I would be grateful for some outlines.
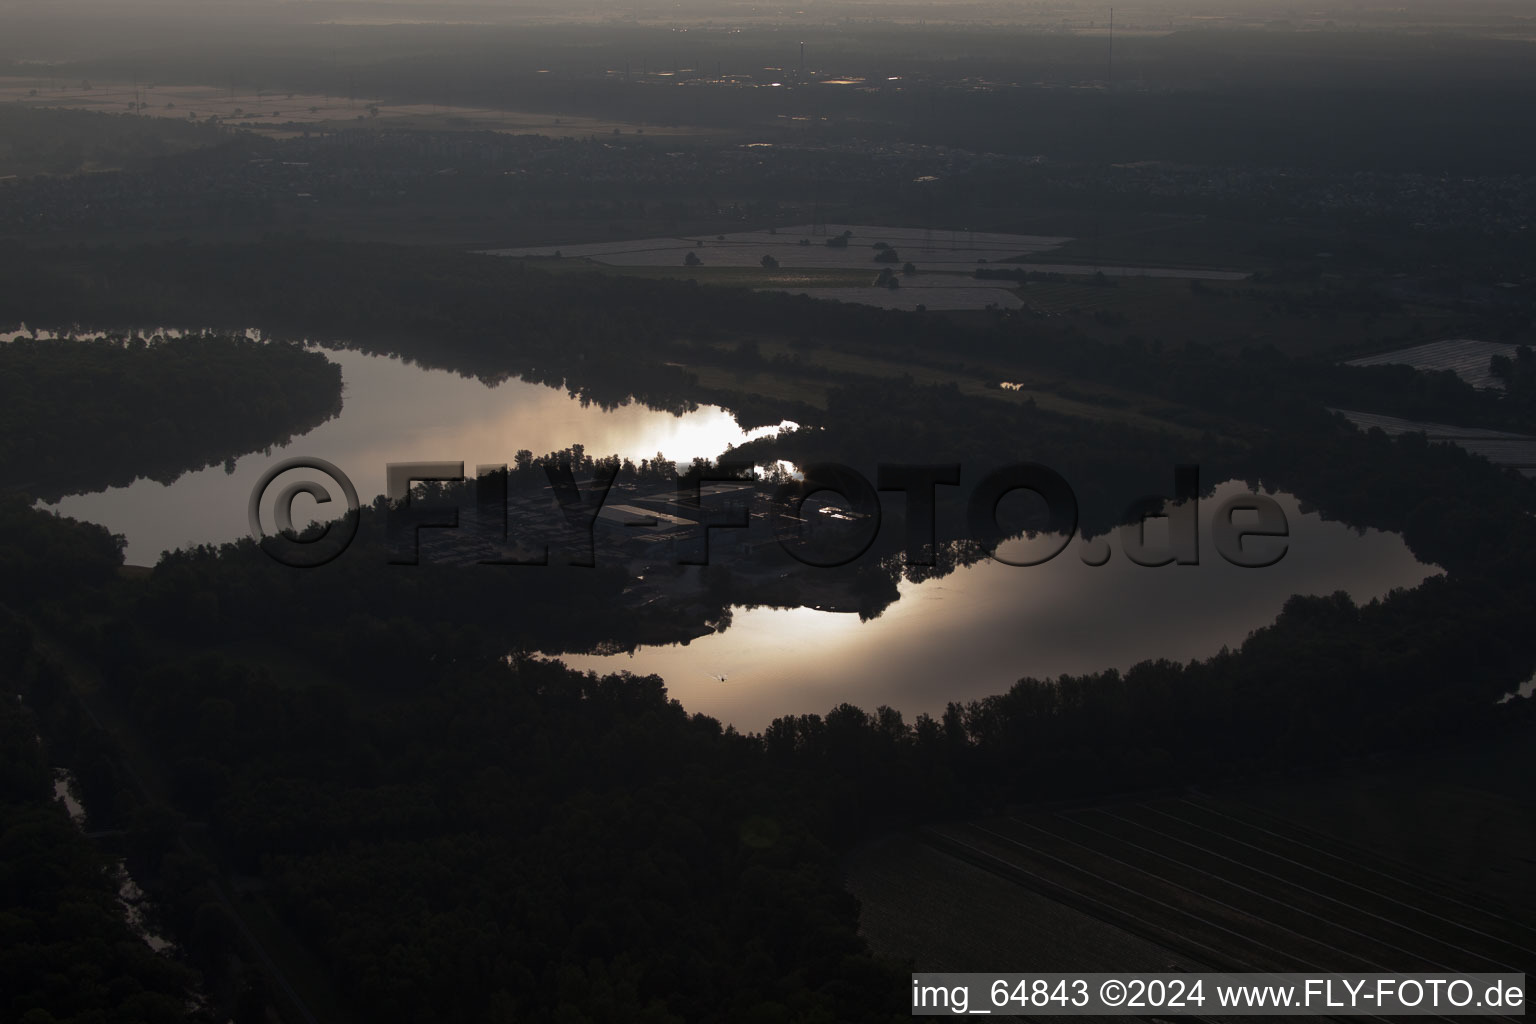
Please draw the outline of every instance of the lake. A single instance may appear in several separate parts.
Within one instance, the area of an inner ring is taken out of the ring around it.
[[[93,494],[69,496],[48,507],[65,515],[103,524],[128,538],[127,562],[152,565],[164,550],[234,540],[246,533],[247,501],[264,470],[292,455],[316,457],[332,462],[352,479],[364,504],[385,490],[385,465],[393,461],[463,461],[471,475],[476,465],[511,463],[520,448],[542,455],[581,443],[592,455],[616,453],[638,461],[661,452],[677,461],[716,456],[728,446],[775,431],[773,427],[744,432],[726,410],[706,405],[683,417],[633,404],[609,410],[583,403],[563,390],[513,379],[488,387],[475,379],[354,351],[325,349],[326,356],[343,367],[343,413],[287,445],[240,457],[230,473],[222,465],[186,474],[168,486],[146,479]],[[318,510],[305,497],[294,505],[294,522],[305,522]]]
[[[1202,564],[1148,568],[1131,564],[1117,548],[1106,566],[1084,565],[1074,545],[1046,565],[1022,568],[987,561],[920,584],[902,583],[900,600],[868,623],[851,614],[802,609],[737,609],[730,628],[683,645],[647,647],[630,654],[565,657],[578,669],[661,674],[684,705],[750,731],[789,713],[823,713],[841,701],[938,714],[946,703],[1001,692],[1020,676],[1087,672],[1157,657],[1185,660],[1210,655],[1274,620],[1289,594],[1345,591],[1361,602],[1418,583],[1437,569],[1418,562],[1397,535],[1349,528],[1301,510],[1293,496],[1275,495],[1291,523],[1290,551],[1279,564],[1260,570],[1232,567],[1211,549],[1207,512],[1201,511]],[[302,455],[327,459],[351,476],[364,502],[383,491],[386,462],[463,461],[471,473],[475,464],[511,462],[520,448],[540,454],[580,444],[593,454],[617,453],[638,460],[662,452],[676,461],[708,456],[774,429],[743,431],[725,410],[707,405],[681,417],[633,404],[609,410],[585,404],[564,390],[513,380],[491,386],[459,375],[350,351],[325,351],[344,371],[342,414],[283,447],[183,476],[168,486],[147,480],[97,493],[67,497],[51,508],[126,535],[129,563],[152,564],[164,549],[236,539],[246,533],[246,502],[261,473],[281,458]],[[1228,482],[1201,505],[1206,510],[1243,485]],[[305,498],[294,508],[297,522],[306,519]]]
[[[884,703],[911,717],[923,711],[938,717],[948,701],[965,701],[1004,691],[1021,677],[1085,673],[1157,658],[1186,661],[1240,645],[1248,633],[1273,621],[1289,595],[1346,592],[1361,603],[1400,587],[1414,587],[1438,569],[1418,562],[1397,535],[1373,530],[1359,531],[1302,510],[1290,494],[1273,495],[1290,521],[1290,547],[1282,561],[1264,569],[1237,568],[1221,558],[1212,545],[1205,510],[1247,486],[1230,481],[1201,503],[1201,565],[1148,568],[1131,563],[1118,548],[1101,568],[1083,564],[1075,543],[1045,565],[1025,568],[988,560],[927,583],[900,583],[901,598],[876,619],[861,623],[857,615],[805,609],[737,609],[729,629],[682,644],[639,648],[634,654],[561,657],[574,668],[661,675],[684,707],[754,731],[781,714],[823,713],[844,700],[871,710]]]

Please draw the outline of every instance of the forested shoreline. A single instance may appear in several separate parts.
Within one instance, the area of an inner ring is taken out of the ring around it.
[[[341,369],[322,354],[283,344],[269,345],[234,336],[189,335],[170,338],[121,336],[63,342],[18,336],[0,344],[0,476],[7,488],[47,499],[128,484],[141,477],[168,483],[183,474],[286,442],[341,412]]]

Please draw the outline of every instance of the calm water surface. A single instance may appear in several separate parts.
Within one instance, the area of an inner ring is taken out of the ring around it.
[[[1048,564],[1024,569],[989,561],[922,584],[901,584],[901,599],[869,623],[854,615],[809,610],[737,609],[729,629],[680,645],[643,648],[633,654],[565,657],[580,669],[660,674],[688,710],[710,714],[743,729],[760,729],[779,714],[824,712],[841,701],[936,714],[949,702],[1000,692],[1021,676],[1087,672],[1158,657],[1182,660],[1208,656],[1274,620],[1289,594],[1346,591],[1360,602],[1418,583],[1437,569],[1418,563],[1397,535],[1351,529],[1300,510],[1294,497],[1277,494],[1292,526],[1289,553],[1278,565],[1244,570],[1225,563],[1209,546],[1208,515],[1223,495],[1246,488],[1231,482],[1202,504],[1202,565],[1147,568],[1132,564],[1118,550],[1103,568],[1084,565],[1073,545]],[[168,486],[146,480],[103,492],[65,498],[53,508],[127,535],[129,563],[152,564],[163,550],[244,536],[248,495],[261,474],[278,459],[301,454],[331,460],[351,477],[364,501],[383,491],[386,462],[463,461],[471,473],[475,464],[511,462],[519,448],[541,454],[581,443],[592,454],[616,453],[638,460],[662,452],[674,460],[710,457],[765,431],[744,432],[725,410],[708,406],[681,417],[632,405],[608,411],[585,405],[562,390],[513,380],[491,387],[454,374],[349,351],[326,351],[343,369],[345,391],[342,415],[281,448],[236,459],[231,473],[219,466],[185,475]],[[305,498],[294,507],[297,522],[315,513]]]
[[[617,454],[638,460],[662,453],[677,461],[716,456],[728,447],[774,430],[743,431],[727,411],[711,405],[681,416],[632,404],[608,411],[580,402],[565,391],[514,379],[489,387],[474,379],[358,352],[325,350],[325,354],[343,368],[344,402],[342,414],[287,445],[240,457],[228,473],[222,465],[184,475],[168,486],[143,478],[128,486],[65,498],[50,507],[65,515],[102,524],[127,537],[129,564],[154,564],[163,550],[233,540],[246,533],[247,501],[264,470],[290,456],[315,456],[333,463],[352,479],[363,503],[384,492],[386,463],[413,461],[462,461],[471,475],[476,465],[511,463],[520,448],[542,455],[580,443],[593,455]],[[294,505],[294,522],[324,517],[307,497]]]
[[[901,598],[876,619],[861,624],[857,615],[810,610],[736,609],[729,629],[679,645],[659,646],[608,656],[561,656],[570,665],[585,670],[661,675],[684,707],[754,731],[782,714],[823,713],[845,700],[870,710],[885,703],[911,717],[924,711],[937,716],[951,700],[965,701],[1004,691],[1020,677],[1084,673],[1160,657],[1182,661],[1209,656],[1225,645],[1237,647],[1251,631],[1273,622],[1289,595],[1346,592],[1362,603],[1399,587],[1414,587],[1439,569],[1418,562],[1397,535],[1371,530],[1361,532],[1301,510],[1292,495],[1273,495],[1285,511],[1292,531],[1289,552],[1276,566],[1242,569],[1223,561],[1210,544],[1206,510],[1246,486],[1232,481],[1202,504],[1201,565],[1150,568],[1133,564],[1117,549],[1103,567],[1086,566],[1073,546],[1045,565],[1023,568],[987,560],[938,580],[900,584]]]

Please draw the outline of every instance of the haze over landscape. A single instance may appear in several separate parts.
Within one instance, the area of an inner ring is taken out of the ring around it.
[[[1183,993],[1218,973],[1518,977],[1536,962],[1536,735],[1536,14],[1526,2],[1158,2],[593,0],[489,3],[0,1],[0,705],[0,1021],[27,1023],[892,1022],[961,989],[920,980],[952,971],[1155,977]],[[1069,1005],[1021,986],[969,1007],[1032,1020]],[[1104,1009],[1149,1021],[1228,1014],[1214,999]]]

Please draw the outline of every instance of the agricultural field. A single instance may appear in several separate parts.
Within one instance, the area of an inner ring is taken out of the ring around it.
[[[1412,433],[1424,433],[1430,441],[1455,444],[1496,464],[1510,467],[1536,479],[1536,437],[1508,432],[1409,420],[1383,415],[1350,410],[1335,410],[1361,430],[1379,429],[1390,436]]]
[[[773,256],[783,268],[857,268],[877,271],[888,265],[899,271],[904,263],[912,262],[922,269],[972,270],[976,265],[1000,262],[1053,250],[1071,239],[1063,237],[938,230],[870,225],[830,224],[819,227],[805,224],[713,235],[680,236],[582,244],[562,247],[546,246],[491,250],[494,254],[507,256],[576,258],[616,266],[681,266],[691,252],[703,266],[758,267],[765,255]],[[880,263],[875,257],[885,250],[877,246],[895,249],[895,255]],[[846,238],[846,244],[828,245],[828,239]]]
[[[802,294],[829,300],[907,311],[1016,310],[1022,305],[1013,281],[978,281],[970,273],[977,266],[1052,250],[1067,238],[839,224],[816,229],[809,225],[746,232],[492,250],[495,254],[615,269],[619,272],[691,277],[705,284],[737,285]],[[896,275],[896,288],[877,283],[882,269]],[[828,239],[846,239],[846,244],[828,245]],[[904,273],[907,263],[917,268],[914,273]]]
[[[551,260],[539,260],[540,268],[561,271],[597,270],[616,275],[656,279],[693,280],[700,284],[724,287],[748,287],[764,291],[780,291],[834,301],[855,303],[889,309],[947,311],[999,309],[1016,311],[1022,304],[1017,291],[1008,281],[979,281],[968,274],[957,272],[922,272],[899,275],[896,289],[879,283],[879,265],[856,267],[769,268],[762,266],[624,266],[600,265],[581,260]]]
[[[1091,336],[1111,340],[1134,336],[1171,345],[1273,345],[1292,354],[1349,354],[1397,343],[1435,318],[1424,311],[1365,300],[1357,288],[1342,280],[1285,283],[1246,269],[1098,262],[1045,262],[1061,251],[1082,257],[1080,244],[1069,236],[945,231],[871,225],[833,224],[817,232],[809,225],[719,234],[700,234],[486,250],[497,255],[537,260],[543,268],[597,270],[628,275],[687,278],[706,284],[777,290],[882,308],[960,313],[992,310],[1068,324]],[[1025,283],[1005,278],[977,278],[985,271],[1025,272],[1037,276]],[[889,289],[876,283],[881,270],[893,271],[899,286]],[[846,232],[847,246],[825,244]]]
[[[1115,296],[1085,291],[1097,280],[1185,283],[1190,280],[1231,283],[1248,280],[1250,272],[1238,270],[1033,262],[1072,241],[1070,237],[838,224],[819,227],[808,225],[711,235],[707,234],[488,250],[493,254],[609,268],[628,273],[660,273],[692,277],[703,283],[751,286],[891,309],[947,311],[1018,310],[1028,304],[1042,315],[1092,313],[1108,308]],[[1037,285],[1048,290],[1034,304],[1014,280],[976,278],[975,271],[993,266],[1056,275],[1070,283]],[[881,269],[899,271],[897,288],[884,288],[875,283]],[[1182,295],[1177,288],[1153,293]],[[846,244],[827,244],[845,238]]]
[[[1044,263],[1029,260],[1024,263],[1028,270],[1041,273],[1080,276],[1119,278],[1139,278],[1233,282],[1247,280],[1254,275],[1248,271],[1185,267],[1155,266],[1126,266],[1095,262],[1071,263]]]
[[[1390,861],[1425,866],[1457,886],[1486,894],[1526,923],[1536,923],[1536,800],[1529,783],[1536,766],[1536,746],[1529,730],[1505,740],[1450,748],[1389,770],[1386,766],[1362,770],[1344,779],[1326,782],[1302,781],[1247,788],[1243,798],[1264,812],[1307,823]],[[1532,700],[1535,677],[1520,687],[1518,699]],[[1528,956],[1523,969],[1529,972],[1536,962]]]
[[[1336,782],[1246,788],[1236,795],[1195,791],[1135,800],[1023,810],[979,821],[932,826],[916,837],[894,837],[861,850],[848,862],[848,887],[863,903],[862,929],[877,951],[912,959],[919,970],[1060,969],[1095,970],[1371,971],[1530,971],[1536,961],[1530,857],[1480,858],[1490,821],[1508,841],[1488,844],[1501,851],[1536,849],[1530,798],[1514,780],[1528,778],[1530,752],[1517,743],[1458,774],[1450,764],[1426,764],[1423,774],[1369,773]],[[1518,769],[1503,786],[1488,787],[1486,780]]]
[[[923,971],[1027,970],[1054,971],[1116,970],[1167,971],[1172,966],[1191,971],[1205,969],[1205,964],[1013,881],[911,836],[885,836],[852,852],[845,866],[849,888],[862,903],[861,930],[876,951],[911,960]]]
[[[895,289],[871,285],[861,288],[786,289],[795,293],[832,301],[861,304],[878,308],[911,311],[928,310],[937,311],[998,309],[1015,310],[1022,306],[1022,301],[1013,290],[995,287],[961,286],[928,286],[903,284]]]
[[[661,280],[688,280],[721,287],[745,287],[770,290],[857,288],[874,288],[878,270],[862,268],[785,268],[771,269],[760,266],[614,266],[581,260],[551,259],[534,260],[539,269],[557,273],[584,273],[599,272],[616,276]]]
[[[1426,372],[1450,370],[1476,388],[1502,390],[1505,384],[1491,373],[1491,361],[1494,356],[1513,357],[1518,347],[1514,344],[1464,339],[1452,339],[1418,345],[1350,360],[1348,366],[1407,365]]]
[[[0,102],[12,102],[24,107],[56,108],[116,113],[132,112],[143,116],[179,120],[214,120],[275,138],[290,137],[308,131],[325,131],[366,121],[372,126],[397,130],[457,130],[536,134],[554,138],[580,138],[642,132],[659,137],[704,136],[719,138],[724,133],[680,126],[645,125],[610,119],[516,111],[484,107],[425,103],[390,103],[364,97],[295,92],[278,89],[222,88],[217,86],[114,81],[65,80],[56,76],[0,76]]]

